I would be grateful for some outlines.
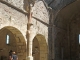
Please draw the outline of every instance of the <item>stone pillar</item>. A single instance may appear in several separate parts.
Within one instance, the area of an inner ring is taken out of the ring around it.
[[[32,24],[28,24],[29,30],[27,30],[27,38],[28,42],[26,43],[28,43],[27,47],[29,47],[27,49],[29,50],[27,51],[28,53],[27,56],[28,54],[27,60],[33,60],[32,51],[32,47],[33,43],[32,45],[33,41],[33,40],[36,34],[36,32],[32,26],[34,26]]]
[[[28,34],[28,43],[27,41],[28,45],[27,44],[28,48],[27,47],[28,51],[27,50],[28,55],[27,60],[33,60],[32,53],[32,39],[30,38],[32,38],[30,33],[32,32],[28,30],[27,32]]]
[[[33,27],[32,20],[32,14],[33,12],[32,5],[30,5],[30,10],[28,18],[27,31],[27,47],[28,51],[26,52],[28,53],[27,56],[28,54],[27,60],[33,60],[32,51],[32,47],[33,43],[32,45],[33,41],[33,40],[36,34],[36,32]]]

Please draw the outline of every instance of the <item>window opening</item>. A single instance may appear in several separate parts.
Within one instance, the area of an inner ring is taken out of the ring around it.
[[[10,36],[8,34],[6,37],[6,44],[9,44]]]

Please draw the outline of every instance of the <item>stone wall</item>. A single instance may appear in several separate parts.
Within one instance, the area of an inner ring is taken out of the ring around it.
[[[25,17],[25,15],[17,11],[12,8],[7,6],[7,5],[0,3],[0,21],[1,25],[0,23],[0,29],[6,26],[11,26],[16,28],[22,32],[25,37],[26,33],[24,32],[26,32],[27,24],[27,17]],[[22,21],[23,21],[23,22],[22,23]],[[24,30],[24,31],[23,32],[23,30]]]
[[[48,31],[49,19],[49,13],[46,7],[45,7],[43,2],[41,1],[40,1],[34,5],[34,9],[33,16],[34,17],[32,21],[34,25],[34,28],[38,29],[37,30],[37,34],[41,34],[45,36],[46,40],[49,40],[47,39],[48,37]],[[44,28],[43,29],[43,27],[44,27]]]
[[[11,4],[12,5],[24,11],[25,11],[23,7],[24,5],[24,0],[2,0],[4,1]]]
[[[14,35],[15,35],[18,46],[19,49],[16,49],[19,51],[18,55],[22,55],[23,54],[19,52],[21,51],[25,51],[21,49],[24,48],[23,45],[23,43],[24,43],[21,35],[19,34],[17,34],[18,32],[14,29],[15,27],[18,31],[19,29],[19,33],[20,31],[21,33],[22,34],[24,39],[25,39],[25,43],[27,44],[26,33],[27,29],[27,25],[28,21],[27,15],[24,14],[17,10],[11,6],[12,5],[20,9],[23,11],[24,11],[23,5],[23,1],[21,0],[19,3],[19,0],[16,1],[16,2],[12,0],[5,0],[2,2],[6,1],[6,3],[9,2],[7,3],[12,4],[8,6],[9,5],[0,2],[0,29],[1,29],[8,26],[9,27],[14,27],[14,28],[9,28],[10,32],[11,30]],[[47,9],[42,1],[38,1],[40,2],[35,3],[34,8],[32,21],[33,27],[33,31],[36,32],[36,35],[39,34],[43,35],[45,37],[47,45],[48,45],[48,32],[49,18],[49,13]],[[23,59],[23,58],[26,59],[24,57],[20,57]],[[19,43],[19,38],[21,41]],[[21,1],[21,6],[20,4]],[[18,45],[21,44],[22,44],[22,45]],[[20,35],[20,38],[19,37]],[[19,50],[20,49],[22,50]]]
[[[26,28],[28,27],[26,26],[27,25],[27,21],[28,21],[27,16],[24,15],[25,15],[10,7],[8,7],[7,5],[0,3],[1,5],[0,6],[1,9],[0,9],[0,14],[1,16],[0,17],[1,17],[1,23],[2,25],[0,25],[2,28],[3,26],[13,26],[19,29],[22,33],[24,29],[24,32],[26,32]],[[32,18],[32,23],[33,23],[34,29],[36,29],[37,30],[37,34],[42,34],[42,35],[45,35],[47,40],[48,27],[47,26],[49,24],[49,14],[47,9],[42,1],[39,1],[39,2],[35,3],[35,5],[34,5],[34,12],[33,12],[33,17],[35,17],[35,18]],[[19,0],[16,2],[13,1],[13,0],[9,0],[9,1],[8,0],[5,0],[5,1],[8,1],[9,3],[14,5],[15,4],[15,6],[17,6],[17,7],[20,6]],[[23,33],[24,34],[24,36],[27,34]],[[20,1],[22,3],[22,1]],[[23,6],[23,4],[21,4]],[[6,23],[4,23],[5,21]],[[45,28],[43,29],[43,27]],[[40,6],[40,5],[42,5]],[[5,7],[7,7],[5,8]],[[2,21],[2,20],[4,20]],[[22,22],[22,21],[24,21]],[[44,30],[44,29],[46,29]],[[18,4],[17,3],[18,3]],[[2,7],[3,6],[3,7]]]

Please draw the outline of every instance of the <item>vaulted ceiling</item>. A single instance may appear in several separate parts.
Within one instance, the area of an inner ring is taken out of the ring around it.
[[[48,5],[49,6],[53,8],[55,10],[61,9],[63,7],[77,0],[45,0],[45,1]]]
[[[55,24],[58,26],[62,25],[61,26],[61,27],[66,28],[67,27],[67,23],[68,25],[71,21],[72,23],[72,19],[73,20],[77,21],[77,18],[79,21],[80,17],[80,0],[76,0],[76,1],[66,6],[59,11],[55,20]]]

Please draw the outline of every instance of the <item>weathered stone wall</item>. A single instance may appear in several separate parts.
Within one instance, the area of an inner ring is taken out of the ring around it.
[[[11,7],[6,4],[2,3],[0,3],[0,29],[4,28],[4,27],[8,26],[13,27],[18,29],[16,30],[19,30],[22,34],[25,39],[26,44],[27,42],[26,36],[27,26],[28,20],[27,15],[25,16],[26,15],[22,13],[14,8],[13,9],[11,5]],[[33,31],[36,32],[36,35],[39,34],[43,35],[45,37],[47,45],[48,45],[48,32],[49,18],[49,14],[47,9],[42,1],[38,1],[40,2],[35,3],[34,7],[33,11],[34,9],[33,14],[32,22],[33,26]],[[10,0],[4,0],[7,2],[8,1],[8,3],[9,3],[16,6],[17,7],[21,9],[23,9],[23,11],[24,11],[23,7],[22,7],[19,5],[20,3],[18,1],[14,2],[13,0],[10,1]],[[19,41],[20,46],[19,44],[18,47],[19,49],[18,50],[20,51],[24,51],[22,49],[23,47],[24,49],[23,45],[20,45],[24,43],[20,43],[19,40],[17,32],[13,31],[15,30],[11,28],[14,33],[16,33],[17,36],[16,35],[17,39],[16,39],[18,43]],[[20,55],[22,55],[22,53],[17,53]],[[26,59],[24,57],[21,57],[22,60],[23,58]],[[21,5],[23,6],[23,4],[21,1],[22,4]],[[23,42],[22,39],[21,42]],[[21,48],[21,50],[19,50],[20,48]],[[18,2],[19,4],[17,5]]]
[[[10,7],[7,6],[7,5],[0,3],[0,29],[6,26],[11,26],[16,28],[22,32],[25,37],[26,33],[24,32],[26,32],[27,24],[27,17],[25,17],[25,15],[15,10]],[[23,21],[23,22],[22,23],[22,21]],[[24,31],[23,32],[23,30],[24,30]]]
[[[47,35],[48,31],[48,27],[46,27],[49,23],[49,14],[47,9],[42,1],[38,1],[40,2],[36,2],[34,6],[33,13],[33,17],[36,17],[32,19],[32,22],[37,30],[37,33],[39,33],[43,35]],[[23,10],[25,9],[24,6],[25,3],[26,5],[25,1],[26,0],[17,0],[17,2],[16,2],[13,0],[3,0],[13,5],[14,6],[15,6]],[[44,26],[44,30],[43,28]],[[27,7],[28,6],[26,6],[26,7]],[[18,15],[19,15],[19,14],[18,13]],[[46,37],[46,39],[47,39],[47,38]]]
[[[68,41],[66,36],[67,36],[67,30],[65,30],[62,28],[55,26],[53,26],[52,32],[53,34],[52,35],[53,39],[52,37],[52,44],[53,42],[52,47],[52,52],[51,50],[52,54],[51,52],[52,58],[53,59],[58,60],[63,59],[63,56],[65,55],[63,55],[66,50],[64,49],[67,47],[67,43],[65,43]],[[67,48],[67,50],[68,50],[68,49]],[[53,58],[53,56],[54,56],[54,57]],[[67,40],[67,41],[66,41],[66,40]]]
[[[27,17],[25,15],[10,7],[9,7],[8,6],[2,3],[0,3],[0,29],[4,28],[5,27],[9,26],[9,27],[13,27],[20,31],[19,32],[21,32],[23,36],[24,39],[25,39],[25,43],[26,43],[27,39],[26,39],[26,31],[27,31],[27,21],[28,20]],[[13,29],[11,28],[10,32],[12,30],[13,32],[10,33],[13,33],[13,37],[15,35],[15,40],[17,40],[17,42],[16,42],[18,45],[17,47],[18,49],[16,49],[17,52],[19,57],[20,57],[20,59],[27,59],[22,56],[22,57],[19,56],[22,54],[21,51],[24,52],[24,50],[22,48],[25,48],[23,47],[23,42],[21,43],[19,42],[19,35],[21,35],[18,33],[18,31],[14,31],[15,29]],[[20,38],[22,42],[23,40],[22,38]],[[12,46],[14,42],[10,46]],[[6,33],[9,33],[9,32],[6,32]],[[15,50],[11,48],[12,50]],[[13,38],[11,39],[14,40]],[[4,35],[2,34],[2,36]],[[20,37],[22,37],[22,36],[20,36]],[[21,50],[19,50],[21,48]],[[10,48],[10,47],[7,47]],[[0,30],[0,31],[2,31]],[[13,33],[13,32],[15,32]],[[12,36],[10,38],[12,37]],[[2,38],[4,38],[2,37]],[[21,47],[19,48],[19,47]],[[7,52],[9,52],[7,51]],[[8,55],[8,53],[7,54]],[[9,57],[7,56],[7,57]],[[4,31],[3,31],[4,32]],[[15,34],[14,33],[15,33]],[[16,45],[16,44],[15,44]],[[16,47],[15,47],[16,48]]]
[[[63,56],[60,54],[63,53],[61,48],[62,48],[64,47],[64,48],[67,47],[68,46],[66,45],[66,46],[63,44],[66,44],[68,43],[65,43],[67,42],[62,40],[67,40],[66,35],[67,35],[67,31],[66,27],[67,29],[67,24],[64,23],[64,19],[62,18],[57,17],[60,19],[55,20],[56,22],[54,23],[54,18],[56,17],[52,18],[49,22],[49,13],[47,9],[42,1],[37,1],[39,2],[35,3],[33,11],[33,15],[31,16],[33,16],[32,21],[33,27],[33,31],[37,32],[36,33],[36,34],[40,34],[44,36],[45,36],[46,41],[50,48],[49,47],[49,51],[51,51],[49,57],[51,58],[49,59],[59,58],[56,60],[61,59],[62,59]],[[26,40],[28,39],[26,39],[27,23],[28,21],[27,16],[26,16],[18,11],[4,4],[0,3],[0,29],[6,26],[12,26],[18,29],[23,35],[25,39]],[[48,6],[51,6],[53,9],[55,13],[55,11],[57,12],[65,6],[70,3],[76,0],[68,0],[70,1],[66,0],[67,1],[63,0],[54,0],[52,4]],[[3,0],[18,8],[22,10],[23,11],[25,11],[26,7],[26,5],[24,9],[24,0]],[[51,0],[47,0],[45,1],[49,4]],[[54,17],[56,14],[54,16],[54,12],[53,15]],[[50,25],[51,24],[53,25]],[[62,46],[63,45],[64,45],[64,46]]]
[[[6,2],[7,2],[16,7],[24,11],[25,11],[23,7],[24,5],[24,0],[2,0]]]
[[[33,17],[36,17],[32,19],[32,23],[34,24],[34,28],[37,29],[37,34],[43,34],[41,35],[45,36],[46,40],[48,40],[48,31],[49,19],[49,13],[47,9],[42,1],[37,2],[39,3],[35,3],[34,8]],[[35,18],[36,18],[36,19],[35,20]]]
[[[20,29],[22,33],[23,31],[24,29],[24,32],[26,32],[27,25],[26,27],[27,23],[28,20],[26,16],[25,18],[25,15],[19,12],[12,8],[7,6],[4,4],[0,3],[1,5],[0,6],[1,10],[0,8],[0,13],[1,17],[0,15],[1,21],[1,27],[6,26],[13,26],[19,29],[19,31]],[[47,39],[48,27],[47,26],[49,23],[49,17],[48,12],[43,2],[41,1],[37,2],[39,3],[35,3],[34,8],[33,17],[35,17],[35,18],[32,18],[32,22],[34,26],[34,28],[38,31],[36,32],[46,36]],[[15,2],[12,0],[11,1],[7,1],[10,2],[11,4],[11,2],[15,4],[12,5],[19,6],[20,6],[20,3],[18,2],[20,1]],[[24,33],[24,35],[25,37],[26,33]],[[18,3],[19,3],[19,4],[16,4],[15,3]],[[35,19],[36,17],[37,19]],[[44,30],[43,28],[44,26]],[[22,1],[21,0],[21,2],[22,2]],[[23,4],[22,3],[22,5],[23,5]],[[40,5],[41,5],[41,6],[40,7]],[[3,6],[3,7],[2,8],[2,6]],[[5,9],[5,7],[6,7],[6,8]],[[2,20],[3,20],[3,21],[2,22]],[[23,21],[23,22],[22,23],[22,21]],[[5,24],[5,22],[6,22],[6,23]]]

